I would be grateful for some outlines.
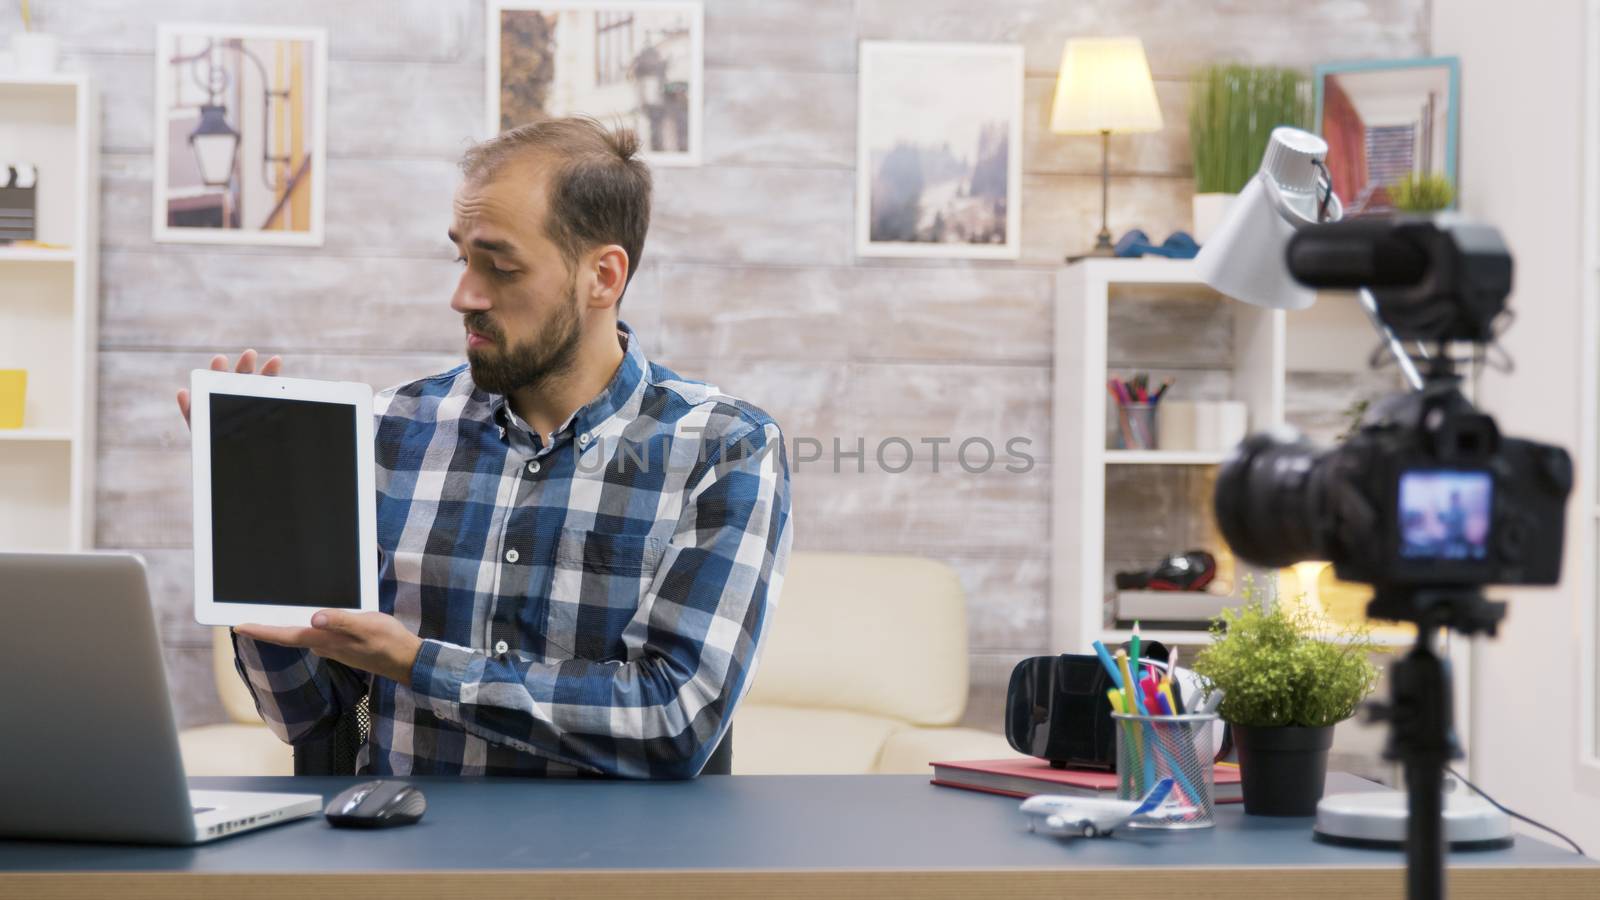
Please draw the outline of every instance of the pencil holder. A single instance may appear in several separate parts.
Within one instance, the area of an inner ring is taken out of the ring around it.
[[[1157,410],[1156,404],[1144,403],[1134,403],[1117,405],[1118,429],[1115,440],[1117,449],[1142,450],[1154,450],[1159,448]]]
[[[1118,799],[1140,800],[1163,779],[1172,779],[1173,787],[1163,806],[1155,815],[1132,820],[1124,827],[1146,829],[1192,829],[1212,827],[1214,823],[1213,726],[1217,718],[1216,714],[1160,716],[1133,715],[1113,712],[1112,717],[1116,724],[1116,770],[1118,774]]]

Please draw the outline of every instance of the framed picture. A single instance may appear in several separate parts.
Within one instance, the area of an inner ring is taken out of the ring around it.
[[[243,244],[319,246],[323,243],[326,155],[327,47],[326,30],[229,25],[161,25],[157,34],[153,225],[156,241]]]
[[[1020,45],[916,43],[863,41],[860,46],[856,223],[856,247],[858,255],[1016,259],[1020,254],[1020,203],[1023,96],[1023,49]]]
[[[1392,211],[1389,190],[1407,174],[1442,175],[1457,189],[1459,61],[1455,56],[1321,65],[1315,71],[1315,124],[1330,147],[1327,162],[1335,191],[1350,216],[1371,215]]]
[[[639,134],[642,157],[655,165],[697,165],[701,157],[703,91],[703,10],[701,2],[586,0],[547,0],[540,2],[489,0],[487,20],[487,132],[493,134],[546,117],[589,115],[608,125],[628,128]]]

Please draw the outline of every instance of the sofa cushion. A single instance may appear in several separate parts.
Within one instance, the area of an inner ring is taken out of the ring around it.
[[[281,741],[264,725],[216,724],[186,729],[178,735],[186,775],[192,776],[235,775],[293,775],[293,749]]]
[[[841,710],[796,708],[745,702],[736,711],[733,729],[733,774],[862,774],[874,771],[879,754],[888,736],[904,724],[889,718]]]
[[[1003,734],[962,727],[936,728],[906,727],[895,731],[886,741],[875,771],[886,774],[909,774],[932,775],[931,762],[991,759],[1022,758],[1009,744]]]
[[[854,711],[924,725],[951,725],[962,716],[968,697],[967,624],[963,589],[955,572],[943,563],[918,557],[806,552],[794,552],[790,562],[746,703]]]

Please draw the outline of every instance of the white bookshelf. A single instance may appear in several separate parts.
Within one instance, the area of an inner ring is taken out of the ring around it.
[[[1095,638],[1109,643],[1123,641],[1129,632],[1104,625],[1106,470],[1112,466],[1218,466],[1228,451],[1110,450],[1106,422],[1110,307],[1127,288],[1147,294],[1152,286],[1167,286],[1190,293],[1204,289],[1190,261],[1158,259],[1090,259],[1069,266],[1058,275],[1056,309],[1053,438],[1054,454],[1051,633],[1055,652],[1084,652]],[[1285,315],[1218,297],[1234,320],[1229,397],[1247,404],[1249,430],[1257,430],[1283,422],[1285,385]],[[1151,637],[1187,644],[1207,642],[1204,631],[1152,632]]]
[[[1109,465],[1192,465],[1201,466],[1218,465],[1226,459],[1227,451],[1173,451],[1151,450],[1122,450],[1108,449],[1103,452],[1103,463]]]
[[[39,166],[37,239],[65,249],[0,247],[0,369],[22,368],[28,372],[23,428],[0,430],[0,550],[81,550],[92,546],[96,358],[98,207],[98,102],[90,78],[80,73],[39,76],[0,76],[0,162],[26,162]]]

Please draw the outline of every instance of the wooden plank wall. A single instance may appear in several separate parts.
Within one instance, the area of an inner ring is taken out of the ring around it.
[[[797,548],[924,554],[953,564],[969,590],[975,724],[997,728],[996,699],[1016,658],[1045,651],[1048,566],[1051,302],[1057,261],[1090,242],[1098,222],[1098,140],[1049,135],[1046,122],[1061,46],[1070,36],[1133,33],[1145,39],[1167,125],[1160,134],[1112,138],[1114,230],[1140,225],[1156,239],[1190,224],[1185,78],[1197,64],[1218,58],[1304,66],[1331,59],[1420,55],[1428,49],[1427,0],[1241,0],[1226,4],[1146,0],[706,0],[705,165],[658,171],[657,210],[638,283],[623,309],[654,355],[686,374],[711,380],[770,409],[791,435],[875,446],[881,436],[1029,438],[1038,463],[1028,474],[972,474],[923,462],[901,475],[809,464],[795,472]],[[251,346],[286,355],[288,372],[309,377],[362,379],[380,387],[445,369],[461,354],[459,320],[446,308],[454,275],[445,236],[457,154],[483,131],[483,4],[478,0],[80,0],[35,6],[38,26],[63,38],[65,67],[94,72],[103,95],[101,336],[97,543],[142,552],[150,559],[182,724],[219,720],[206,633],[192,623],[186,440],[171,394],[211,351]],[[312,250],[151,244],[150,233],[153,52],[156,23],[187,21],[323,26],[330,30],[326,247]],[[858,39],[1021,42],[1027,51],[1022,260],[1015,263],[855,260],[852,249]]]

